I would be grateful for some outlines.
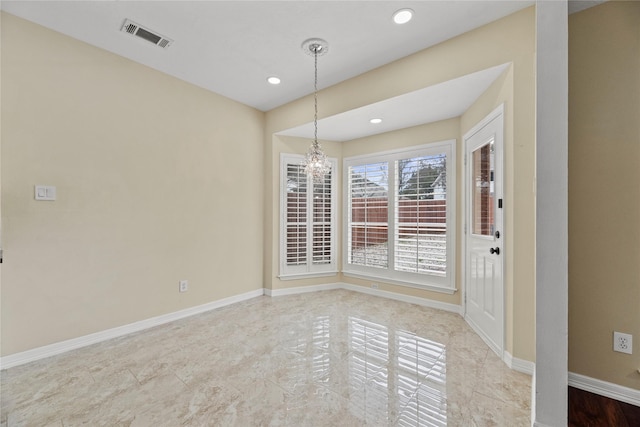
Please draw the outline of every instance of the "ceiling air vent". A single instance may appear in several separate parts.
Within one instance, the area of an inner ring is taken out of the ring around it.
[[[155,32],[143,27],[136,23],[127,19],[126,19],[121,29],[121,31],[125,32],[129,34],[134,35],[150,42],[160,47],[165,49],[169,47],[174,41],[163,36],[162,36]]]

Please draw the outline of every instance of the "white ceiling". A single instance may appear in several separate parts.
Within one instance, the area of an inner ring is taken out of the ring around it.
[[[323,140],[346,141],[367,136],[415,126],[460,116],[466,111],[503,71],[507,69],[509,64],[504,64],[491,68],[379,102],[319,120],[318,125],[318,137]],[[314,133],[313,122],[278,133],[282,135],[310,138]],[[382,118],[382,123],[373,125],[369,122],[373,118]]]
[[[0,5],[5,11],[127,58],[261,110],[266,111],[313,92],[313,57],[302,52],[301,45],[308,38],[319,37],[329,42],[329,52],[320,58],[319,88],[330,86],[418,51],[529,6],[533,1],[213,1],[18,1],[3,0]],[[126,18],[175,41],[167,50],[120,31]],[[410,6],[415,12],[415,18],[408,24],[398,25],[392,22],[393,11]],[[283,81],[279,86],[268,85],[266,78],[272,75],[278,75]]]
[[[313,92],[313,57],[302,52],[301,45],[308,38],[319,37],[329,42],[328,53],[319,59],[319,89],[328,87],[503,17],[533,4],[533,0],[364,1],[189,1],[185,0],[163,1],[61,1],[1,0],[2,10],[137,62],[263,111],[267,111]],[[120,31],[125,19],[129,19],[174,41],[168,49],[162,49],[144,40]],[[408,7],[415,11],[414,19],[405,25],[394,24],[391,19],[394,11]],[[347,136],[345,122],[334,119],[343,133],[331,136],[340,140],[362,134],[351,130]],[[454,92],[447,92],[448,98],[459,99],[461,82],[450,82]],[[469,94],[456,105],[448,105],[450,111],[459,110],[469,103]],[[269,85],[265,80],[274,74],[283,80],[279,86]],[[432,94],[442,94],[446,86],[426,90]],[[442,105],[443,97],[435,104],[422,106],[433,109]],[[589,7],[593,2],[574,2],[578,5]],[[486,79],[492,72],[471,78]],[[389,105],[400,109],[397,99]]]

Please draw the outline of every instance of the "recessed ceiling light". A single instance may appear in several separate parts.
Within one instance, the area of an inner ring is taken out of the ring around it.
[[[281,79],[277,77],[273,76],[272,76],[267,79],[268,83],[272,84],[273,85],[277,85],[281,83]]]
[[[408,22],[412,19],[414,13],[412,9],[401,9],[395,12],[393,16],[393,21],[397,24],[404,24]]]
[[[371,124],[380,124],[382,121],[382,119],[380,118],[372,118],[370,121]]]

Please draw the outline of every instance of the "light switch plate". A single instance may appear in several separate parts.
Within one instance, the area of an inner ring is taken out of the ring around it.
[[[56,200],[56,188],[57,187],[53,186],[35,185],[35,199],[45,201],[52,201]]]

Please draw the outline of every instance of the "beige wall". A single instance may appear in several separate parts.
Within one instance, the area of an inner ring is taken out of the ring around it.
[[[612,1],[570,16],[569,23],[569,371],[632,388],[640,389],[640,336],[640,3]],[[613,330],[632,334],[634,339],[633,355],[612,352],[612,338]]]
[[[534,65],[535,15],[532,7],[483,27],[321,91],[319,98],[321,106],[320,117],[326,117],[501,64],[511,63],[509,70],[464,116],[458,119],[459,125],[446,134],[459,140],[460,136],[503,101],[506,102],[507,138],[509,162],[507,176],[505,202],[506,206],[507,244],[510,262],[507,268],[507,320],[511,322],[507,327],[507,350],[515,357],[531,361],[535,360],[534,277],[535,220],[534,197],[535,90]],[[265,287],[274,289],[315,284],[308,280],[283,282],[278,279],[278,164],[280,152],[286,148],[274,133],[311,121],[313,110],[313,97],[306,97],[266,113],[265,152],[265,262],[264,279]],[[442,139],[438,134],[446,124],[441,123],[399,132],[398,135],[412,135],[413,141],[405,140],[402,145],[417,145]],[[461,301],[459,294],[453,296],[382,283],[380,289],[457,304]],[[374,148],[358,149],[358,142],[344,143],[343,157]],[[390,148],[384,136],[366,139],[374,142],[381,148]],[[330,281],[346,281],[367,286],[368,282],[337,276]]]
[[[504,104],[504,151],[503,155],[504,187],[504,203],[505,215],[502,235],[504,251],[505,323],[505,347],[512,355],[515,348],[522,354],[535,355],[535,321],[535,284],[523,283],[514,277],[535,277],[535,245],[520,243],[535,240],[535,228],[525,226],[535,222],[535,212],[532,179],[534,172],[535,147],[530,140],[517,138],[515,126],[514,97],[517,86],[524,93],[523,82],[514,81],[514,67],[510,66],[461,117],[461,132],[463,136],[490,112],[499,106]]]
[[[104,51],[4,13],[2,17],[2,226],[5,261],[2,267],[2,356],[180,310],[262,288],[262,244],[263,113]],[[58,193],[55,202],[34,201],[35,184],[55,185]],[[178,293],[178,280],[189,279],[190,291]]]

